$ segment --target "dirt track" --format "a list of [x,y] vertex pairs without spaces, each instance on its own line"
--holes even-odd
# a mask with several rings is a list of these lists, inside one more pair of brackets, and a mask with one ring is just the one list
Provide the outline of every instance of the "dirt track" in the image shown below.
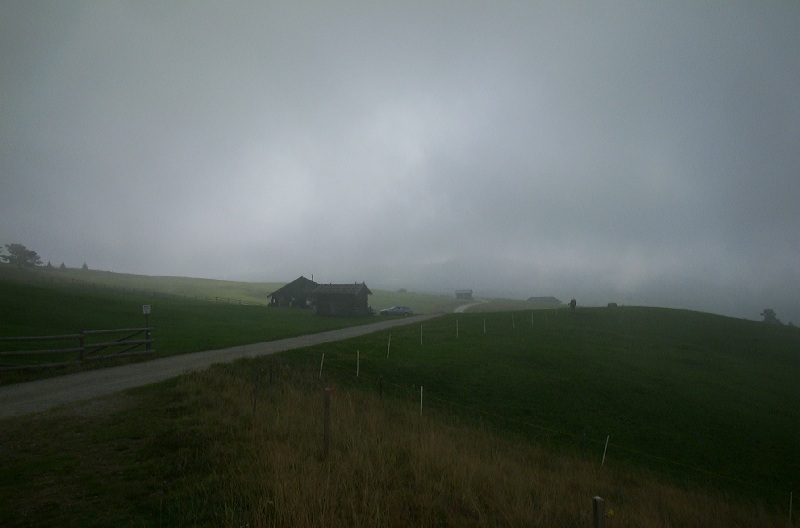
[[180,375],[185,372],[204,369],[213,364],[231,362],[241,358],[261,356],[298,348],[342,340],[367,334],[398,326],[416,323],[437,317],[442,314],[429,314],[397,319],[393,319],[372,324],[347,328],[274,341],[174,356],[123,366],[89,371],[32,382],[0,387],[0,418],[5,418],[44,411],[61,405],[106,395],[139,386],[155,383]]

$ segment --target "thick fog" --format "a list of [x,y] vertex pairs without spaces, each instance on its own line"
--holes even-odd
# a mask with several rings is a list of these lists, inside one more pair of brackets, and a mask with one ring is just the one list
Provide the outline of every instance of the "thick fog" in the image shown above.
[[455,288],[472,288],[477,296],[553,296],[587,305],[611,302],[681,307],[756,319],[764,308],[773,308],[781,320],[800,324],[800,2],[755,2],[187,2],[3,1],[0,9],[0,244],[20,242],[53,263],[133,273],[287,282],[302,274],[323,282],[366,282],[370,287],[451,293]]

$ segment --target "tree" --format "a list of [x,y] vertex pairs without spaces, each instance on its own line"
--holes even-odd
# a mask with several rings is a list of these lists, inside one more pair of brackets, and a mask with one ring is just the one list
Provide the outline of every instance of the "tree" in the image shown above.
[[778,319],[774,310],[772,309],[764,309],[760,315],[764,318],[763,322],[771,324],[782,324],[780,320]]
[[0,258],[5,262],[16,265],[20,267],[34,267],[42,264],[41,258],[35,251],[27,249],[24,245],[16,243],[5,244],[6,251],[10,254],[6,255],[0,255]]
[[573,310],[576,308],[576,303],[577,305],[575,298],[571,299],[571,300],[569,304],[570,309]]

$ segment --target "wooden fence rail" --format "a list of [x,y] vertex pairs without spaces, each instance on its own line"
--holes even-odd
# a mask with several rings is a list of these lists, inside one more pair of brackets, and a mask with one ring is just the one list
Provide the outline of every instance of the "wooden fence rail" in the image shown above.
[[[153,327],[144,328],[129,328],[102,330],[87,330],[72,334],[46,336],[0,337],[0,343],[6,342],[29,343],[47,341],[77,341],[78,346],[72,346],[44,349],[0,350],[0,357],[31,357],[49,355],[67,355],[77,353],[77,358],[46,363],[8,363],[0,364],[0,371],[9,370],[31,369],[61,367],[82,362],[156,353],[152,346],[154,340],[151,334]],[[117,339],[108,338],[100,342],[89,342],[87,338],[94,336],[105,336],[124,333],[128,335]],[[109,350],[114,352],[102,354],[100,353]],[[135,350],[143,346],[145,350]]]

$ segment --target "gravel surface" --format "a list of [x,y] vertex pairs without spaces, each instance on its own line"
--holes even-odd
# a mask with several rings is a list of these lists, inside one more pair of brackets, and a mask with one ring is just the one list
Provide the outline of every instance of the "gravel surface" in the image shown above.
[[154,383],[178,376],[188,371],[202,370],[213,364],[231,362],[241,358],[261,356],[298,348],[347,339],[399,326],[417,323],[440,316],[442,314],[429,314],[383,321],[376,323],[273,341],[167,357],[160,359],[111,368],[88,371],[49,379],[0,387],[0,419],[44,411],[62,405],[119,392],[127,389]]

